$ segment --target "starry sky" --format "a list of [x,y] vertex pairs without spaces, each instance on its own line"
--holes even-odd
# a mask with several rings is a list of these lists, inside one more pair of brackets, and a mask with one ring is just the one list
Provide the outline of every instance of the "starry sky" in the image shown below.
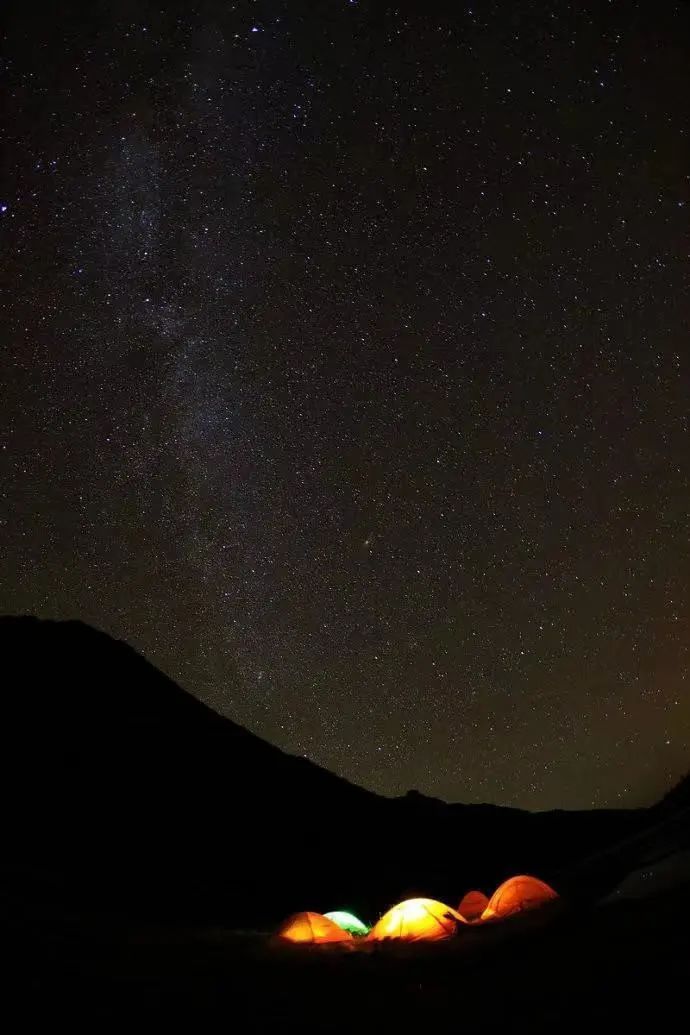
[[3,236],[0,431],[0,611],[83,619],[132,644],[188,690],[263,737],[385,795],[416,789],[446,799],[541,808],[647,804],[688,769],[690,758],[690,469],[688,339],[690,316],[690,12],[684,3],[582,1],[441,3],[311,0],[92,3],[13,6],[5,25],[3,72],[5,105],[0,232]]

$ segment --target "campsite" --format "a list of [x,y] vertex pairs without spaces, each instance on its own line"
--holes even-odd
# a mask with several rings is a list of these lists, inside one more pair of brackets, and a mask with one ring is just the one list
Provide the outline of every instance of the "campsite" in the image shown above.
[[605,1030],[635,1031],[668,1025],[683,1014],[689,955],[687,919],[690,914],[690,892],[686,888],[651,898],[585,909],[546,923],[534,914],[496,925],[467,929],[461,938],[441,942],[393,943],[364,952],[343,952],[339,946],[276,948],[265,935],[217,928],[129,927],[103,916],[84,922],[53,920],[21,948],[25,966],[31,960],[34,1000],[27,999],[29,1014],[125,1021],[134,1015],[152,1022],[166,1020],[215,1026],[221,1018],[245,1031],[335,1032],[397,1030],[432,1031],[437,1027],[470,1032]]
[[[654,809],[598,815],[534,814],[438,804],[415,796],[397,802],[379,799],[253,739],[188,696],[128,647],[80,624],[4,618],[0,630],[7,665],[32,691],[7,701],[13,736],[3,757],[5,788],[20,773],[22,796],[6,795],[9,841],[3,865],[15,978],[28,1012],[96,1018],[119,1016],[226,1018],[248,1030],[324,1031],[379,1030],[384,1026],[430,1030],[457,1017],[459,1030],[500,1031],[519,1015],[537,1032],[592,1022],[627,1026],[672,1015],[684,993],[689,959],[690,851],[687,780]],[[204,807],[175,781],[176,761],[182,745],[201,778],[223,791]],[[349,848],[319,820],[333,810],[358,817],[359,843]],[[291,800],[302,811],[286,848],[285,806]],[[238,781],[260,763],[264,778],[241,795]],[[420,848],[394,840],[402,825],[419,833]],[[96,745],[84,737],[85,721],[102,731]],[[114,686],[137,688],[128,698],[109,693]],[[90,692],[96,676],[103,691],[96,700]],[[227,787],[236,788],[228,812]]]

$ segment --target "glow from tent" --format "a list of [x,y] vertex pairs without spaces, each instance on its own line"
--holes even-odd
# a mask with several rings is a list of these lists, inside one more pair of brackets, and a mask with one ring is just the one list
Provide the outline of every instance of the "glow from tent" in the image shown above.
[[304,944],[308,943],[321,944],[337,942],[352,941],[352,934],[339,927],[336,923],[320,914],[312,912],[303,912],[291,915],[279,929],[278,936],[285,941]]
[[465,894],[457,908],[459,913],[467,922],[471,923],[479,920],[489,903],[489,899],[483,892],[476,890],[471,890]]
[[356,916],[350,912],[337,910],[326,913],[325,916],[336,924],[343,930],[347,931],[355,936],[364,937],[369,933],[370,928],[365,924]]
[[371,936],[374,940],[400,939],[405,941],[438,940],[452,936],[459,925],[465,923],[462,917],[452,908],[438,901],[426,898],[417,898],[407,900],[395,906],[382,917],[374,927]]
[[540,907],[558,898],[557,893],[549,885],[537,878],[527,875],[518,875],[507,880],[499,886],[492,896],[482,915],[481,920],[499,919],[515,913]]

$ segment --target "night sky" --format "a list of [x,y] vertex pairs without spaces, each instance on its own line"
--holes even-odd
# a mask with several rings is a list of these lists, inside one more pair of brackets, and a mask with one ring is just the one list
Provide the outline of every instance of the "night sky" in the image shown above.
[[135,2],[11,6],[3,49],[2,336],[0,419],[0,610],[87,621],[130,643],[195,695],[268,740],[385,794],[414,788],[443,798],[544,808],[647,803],[687,770],[690,759],[690,373],[690,10],[682,3],[564,2],[464,3],[309,0],[151,4]]

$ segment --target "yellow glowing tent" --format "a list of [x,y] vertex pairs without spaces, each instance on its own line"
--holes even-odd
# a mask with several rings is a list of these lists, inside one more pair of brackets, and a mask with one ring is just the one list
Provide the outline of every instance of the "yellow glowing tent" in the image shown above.
[[466,893],[462,899],[458,907],[458,911],[465,921],[472,922],[479,919],[482,915],[489,903],[488,897],[482,892],[478,890],[471,890]]
[[426,898],[417,898],[407,900],[395,906],[382,916],[369,935],[370,939],[378,941],[397,939],[405,941],[438,940],[452,936],[463,919],[456,910],[438,901]]
[[539,907],[558,898],[557,893],[546,883],[534,877],[526,875],[518,875],[507,880],[495,891],[483,913],[481,919],[485,920],[501,918],[523,911]]
[[292,915],[284,922],[277,933],[279,938],[293,943],[310,944],[321,944],[343,942],[352,942],[352,936],[349,932],[342,929],[334,922],[321,914],[313,912],[301,912]]

